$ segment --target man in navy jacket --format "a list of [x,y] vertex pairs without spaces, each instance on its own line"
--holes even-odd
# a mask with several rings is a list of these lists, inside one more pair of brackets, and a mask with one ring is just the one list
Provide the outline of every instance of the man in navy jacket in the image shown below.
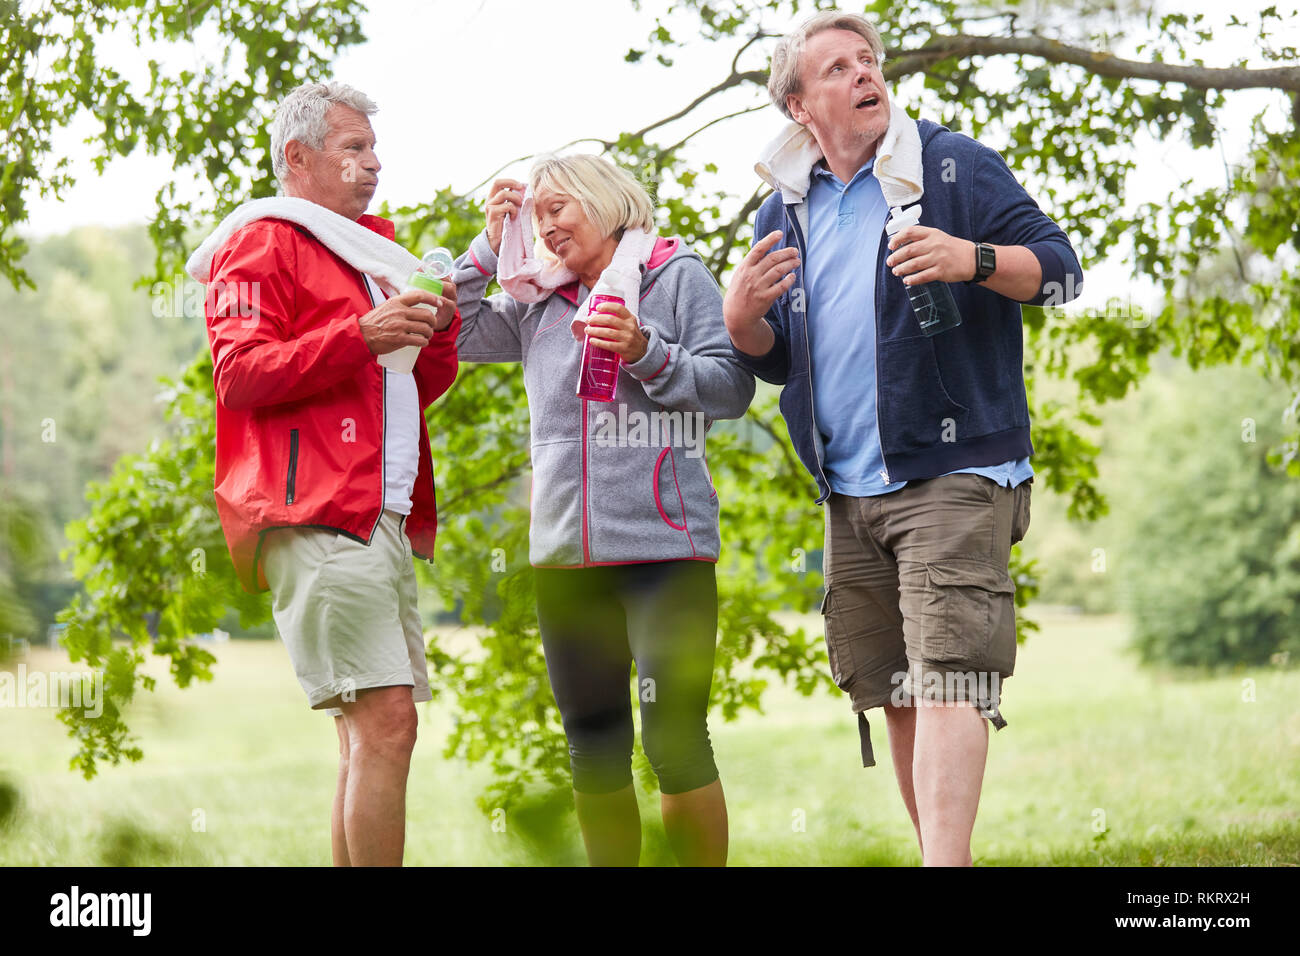
[[[1032,448],[1024,382],[1020,303],[1057,305],[1076,296],[1083,276],[1069,239],[1023,190],[997,152],[924,119],[917,122],[923,201],[920,222],[889,238],[883,229],[889,212],[873,166],[892,123],[913,122],[890,104],[881,68],[885,51],[875,28],[861,16],[832,10],[815,15],[777,45],[768,89],[777,108],[812,134],[808,143],[765,158],[774,192],[757,212],[754,247],[733,276],[723,310],[735,352],[761,379],[783,386],[780,405],[794,446],[826,505],[824,621],[831,671],[858,713],[864,766],[874,764],[865,710],[884,706],[896,776],[927,865],[970,865],[970,843],[987,754],[987,723],[1006,725],[999,708],[1001,681],[1013,672],[1015,654],[1014,585],[1007,571],[1010,548],[1028,530]],[[962,324],[932,336],[923,334],[908,299],[908,286],[947,282]]]

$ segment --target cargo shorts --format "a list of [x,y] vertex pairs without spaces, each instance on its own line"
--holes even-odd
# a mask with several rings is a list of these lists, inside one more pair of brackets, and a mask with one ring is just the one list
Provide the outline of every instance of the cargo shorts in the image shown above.
[[1029,527],[1031,479],[1012,489],[970,472],[910,482],[901,490],[877,496],[855,497],[832,493],[826,501],[824,567],[826,591],[822,606],[830,668],[835,683],[850,696],[859,721],[864,766],[875,765],[865,711],[873,707],[972,702],[997,730],[1007,724],[999,709],[1002,681],[1013,674],[1016,652],[1014,584],[1008,572],[1011,545],[1022,540]]

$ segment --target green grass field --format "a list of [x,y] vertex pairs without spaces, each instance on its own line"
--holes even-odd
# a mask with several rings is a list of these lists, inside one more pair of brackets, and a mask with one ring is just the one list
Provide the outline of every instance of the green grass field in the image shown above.
[[[1006,729],[993,735],[973,850],[977,863],[999,865],[1300,865],[1300,697],[1295,670],[1253,670],[1207,679],[1178,678],[1139,668],[1124,650],[1124,619],[1061,615],[1039,610],[1043,630],[1021,649],[1016,675],[1003,688]],[[66,768],[73,746],[51,709],[0,709],[0,834],[0,865],[320,865],[329,863],[328,815],[337,765],[332,720],[308,710],[278,641],[222,644],[214,682],[179,692],[159,673],[159,693],[141,695],[128,720],[146,754],[142,763],[107,769],[89,783]],[[736,865],[917,865],[920,855],[894,782],[880,711],[872,721],[878,767],[861,769],[855,724],[844,697],[819,696],[809,700],[778,686],[766,695],[766,713],[711,727],[731,820],[731,862]],[[449,716],[442,706],[424,705],[409,790],[406,862],[417,865],[505,865],[584,862],[573,813],[542,805],[511,812],[497,828],[475,805],[490,771],[440,757]],[[655,798],[643,795],[644,863],[669,863]],[[65,658],[51,651],[31,651],[27,669],[70,670]]]

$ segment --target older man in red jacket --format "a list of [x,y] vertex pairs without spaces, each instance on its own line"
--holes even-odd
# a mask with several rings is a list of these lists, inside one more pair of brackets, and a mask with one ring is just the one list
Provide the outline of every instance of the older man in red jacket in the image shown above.
[[[207,315],[217,400],[216,499],[235,568],[245,590],[272,590],[275,621],[312,707],[334,713],[340,744],[340,767],[332,817],[333,858],[336,865],[401,864],[404,842],[406,781],[418,723],[414,702],[430,699],[412,556],[431,557],[436,527],[435,493],[429,442],[422,411],[449,387],[457,372],[455,288],[447,282],[441,296],[417,290],[386,299],[377,285],[303,227],[285,219],[262,218],[237,230],[213,257]],[[380,167],[369,117],[377,108],[367,96],[345,85],[307,84],[292,91],[277,110],[271,129],[272,164],[286,196],[310,201],[392,240],[391,222],[364,214],[376,188]],[[411,344],[422,347],[412,374],[381,367],[377,357]]]

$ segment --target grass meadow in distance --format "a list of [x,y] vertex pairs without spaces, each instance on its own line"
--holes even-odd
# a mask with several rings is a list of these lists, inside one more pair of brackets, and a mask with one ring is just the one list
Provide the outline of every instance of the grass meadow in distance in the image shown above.
[[[1138,667],[1126,650],[1123,618],[1074,616],[1036,610],[1043,629],[1021,648],[1016,675],[1003,686],[1007,729],[991,735],[988,768],[972,847],[977,865],[1297,865],[1300,861],[1300,701],[1295,670],[1254,669],[1213,677],[1181,677]],[[328,819],[336,770],[336,739],[330,718],[309,710],[279,641],[220,644],[214,682],[179,691],[159,670],[158,693],[140,693],[128,719],[146,754],[142,763],[105,769],[90,783],[66,768],[73,746],[51,709],[0,709],[0,865],[327,865],[330,859]],[[728,803],[733,865],[918,865],[919,852],[894,782],[882,712],[869,712],[878,766],[861,769],[856,728],[845,697],[820,694],[809,699],[779,685],[768,689],[764,713],[710,726]],[[408,792],[407,861],[409,865],[579,864],[586,861],[571,808],[540,800],[493,821],[475,802],[490,780],[490,768],[441,758],[450,712],[437,703],[424,706]],[[643,864],[671,863],[654,796],[642,792]],[[27,670],[74,670],[59,652],[32,650]]]

